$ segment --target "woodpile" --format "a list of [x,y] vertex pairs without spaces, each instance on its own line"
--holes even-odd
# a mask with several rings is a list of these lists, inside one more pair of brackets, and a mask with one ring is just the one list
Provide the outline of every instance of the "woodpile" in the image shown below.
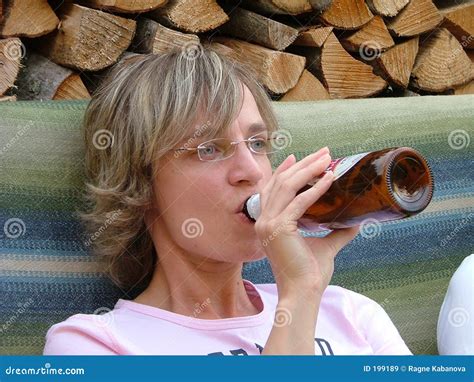
[[195,49],[204,44],[243,64],[252,71],[275,101],[295,101],[371,97],[389,97],[446,94],[474,94],[474,0],[139,0],[135,1],[121,0],[2,0],[0,4],[0,101],[64,99],[88,99],[109,69],[116,65],[126,65],[129,58],[144,54],[160,54],[173,49]]

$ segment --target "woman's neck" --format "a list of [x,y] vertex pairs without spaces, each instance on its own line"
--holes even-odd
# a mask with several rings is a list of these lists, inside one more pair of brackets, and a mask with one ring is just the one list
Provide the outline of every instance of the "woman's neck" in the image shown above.
[[[247,316],[258,314],[259,310],[251,301],[246,291],[241,275],[242,265],[225,263],[219,264],[215,262],[206,264],[202,263],[197,267],[189,262],[183,261],[178,265],[176,256],[172,264],[164,258],[160,259],[150,284],[134,301],[140,303],[156,307],[176,313],[202,319],[218,319]],[[211,268],[220,270],[212,272]]]

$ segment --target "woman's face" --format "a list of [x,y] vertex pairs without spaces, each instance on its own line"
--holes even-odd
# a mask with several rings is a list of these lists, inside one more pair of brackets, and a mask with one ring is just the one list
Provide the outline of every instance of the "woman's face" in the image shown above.
[[[252,153],[245,143],[239,143],[232,157],[216,162],[204,162],[199,160],[196,152],[191,151],[181,152],[177,155],[173,152],[166,155],[155,170],[154,181],[155,202],[157,207],[147,219],[154,220],[153,231],[159,257],[160,247],[164,250],[181,247],[185,252],[204,259],[235,263],[257,260],[265,256],[262,246],[255,233],[253,224],[245,221],[238,213],[244,201],[252,194],[260,191],[273,175],[270,161],[266,155]],[[233,122],[229,139],[236,141],[249,138],[256,133],[248,131],[252,124],[264,124],[253,96],[248,88],[244,86],[243,104],[238,116]],[[210,138],[195,136],[187,146],[194,147]]]

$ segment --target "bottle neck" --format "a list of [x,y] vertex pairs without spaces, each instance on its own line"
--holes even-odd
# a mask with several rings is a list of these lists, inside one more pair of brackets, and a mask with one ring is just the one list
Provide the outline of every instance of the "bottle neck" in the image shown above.
[[250,196],[244,204],[244,206],[243,211],[246,216],[253,221],[256,221],[259,216],[261,212],[260,207],[260,196],[259,194],[255,194],[251,196]]

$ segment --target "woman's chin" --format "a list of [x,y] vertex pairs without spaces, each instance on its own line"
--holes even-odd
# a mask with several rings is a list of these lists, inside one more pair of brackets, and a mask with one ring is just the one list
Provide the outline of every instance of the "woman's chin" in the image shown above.
[[243,260],[243,262],[251,262],[261,260],[265,258],[266,254],[262,246],[259,242],[258,245],[254,246],[253,249],[249,248],[241,252],[246,254],[246,259]]

